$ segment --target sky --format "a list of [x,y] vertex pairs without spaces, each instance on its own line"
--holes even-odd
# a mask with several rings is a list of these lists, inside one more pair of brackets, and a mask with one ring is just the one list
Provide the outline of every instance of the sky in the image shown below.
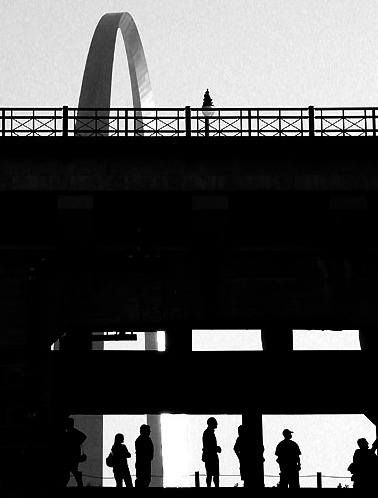
[[[376,28],[378,20],[378,3],[374,0],[315,0],[163,0],[63,0],[0,0],[0,107],[15,106],[77,106],[85,62],[93,32],[102,15],[109,12],[129,12],[136,22],[144,48],[157,107],[201,107],[204,91],[209,88],[215,107],[309,106],[374,106],[378,101],[378,45],[376,41]],[[130,87],[125,56],[119,33],[114,64],[112,106],[132,107]]]

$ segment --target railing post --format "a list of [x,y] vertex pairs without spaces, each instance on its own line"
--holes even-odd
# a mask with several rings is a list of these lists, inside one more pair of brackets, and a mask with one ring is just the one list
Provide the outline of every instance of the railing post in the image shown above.
[[376,115],[374,107],[372,110],[372,126],[373,136],[376,136]]
[[186,137],[190,137],[191,135],[191,110],[190,106],[186,106],[185,109],[185,126],[186,134],[185,132]]
[[308,109],[309,127],[309,135],[310,137],[314,137],[315,135],[315,119],[314,106],[309,106]]
[[2,125],[2,136],[5,137],[6,126],[5,115],[5,109],[2,109],[2,119],[1,117]]
[[63,106],[62,111],[62,133],[63,137],[68,137],[68,106]]
[[200,486],[199,471],[196,471],[195,474],[195,487],[197,488],[201,487]]
[[322,488],[322,476],[321,472],[317,472],[317,488],[320,489]]

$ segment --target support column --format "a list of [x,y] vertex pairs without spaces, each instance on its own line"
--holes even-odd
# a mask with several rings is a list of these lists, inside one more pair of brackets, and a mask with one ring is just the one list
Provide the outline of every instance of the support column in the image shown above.
[[[162,448],[161,425],[161,416],[154,414],[147,414],[147,423],[151,429],[151,436],[154,446],[154,457],[152,461],[152,466],[151,470],[152,476],[150,487],[163,487],[163,467]],[[145,332],[145,351],[158,351],[157,338],[157,332]]]
[[277,324],[269,325],[263,327],[261,331],[262,346],[264,351],[282,352],[286,352],[293,351],[293,333],[292,329],[284,325],[284,327],[278,323]]
[[242,421],[247,441],[247,445],[250,450],[249,457],[247,464],[247,470],[244,483],[244,487],[259,490],[264,487],[263,442],[262,414],[256,411],[245,411],[242,415]]
[[359,337],[361,350],[366,351],[370,353],[376,353],[378,350],[378,326],[370,325],[366,326],[366,325],[359,328]]

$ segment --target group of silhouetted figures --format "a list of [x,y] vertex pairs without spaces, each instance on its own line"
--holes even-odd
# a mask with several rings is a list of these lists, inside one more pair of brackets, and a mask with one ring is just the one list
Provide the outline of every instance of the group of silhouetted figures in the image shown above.
[[[82,473],[79,469],[79,464],[88,458],[82,451],[82,445],[88,436],[74,426],[74,418],[68,418],[66,424],[66,428],[63,442],[61,468],[62,474],[62,485],[67,486],[71,473],[76,480],[77,486],[83,487]],[[135,468],[136,472],[135,487],[142,488],[149,487],[151,480],[151,463],[154,456],[154,446],[150,436],[151,430],[149,425],[143,424],[140,428],[140,433],[135,442]],[[128,487],[133,487],[133,484],[128,464],[128,459],[132,456],[124,442],[124,435],[121,433],[115,434],[114,443],[106,460],[107,465],[112,468],[117,487],[123,487],[123,482]]]
[[[65,487],[68,483],[72,472],[78,486],[83,487],[82,474],[78,468],[80,463],[86,460],[86,456],[82,451],[81,447],[87,436],[75,427],[73,418],[67,418],[65,434],[62,451],[62,482]],[[359,438],[357,442],[358,448],[354,453],[352,462],[347,469],[352,473],[353,488],[364,490],[373,489],[376,478],[375,473],[378,469],[378,458],[376,454],[378,447],[378,439],[373,443],[370,449],[366,438]],[[300,488],[299,475],[301,468],[300,456],[301,452],[297,443],[291,439],[293,432],[286,428],[282,432],[284,439],[278,443],[275,452],[280,470],[279,488]],[[151,480],[151,465],[154,455],[154,446],[150,436],[151,431],[149,425],[143,424],[140,428],[140,434],[135,441],[135,468],[136,472],[135,487],[149,487]],[[206,474],[206,485],[210,488],[213,481],[215,487],[219,487],[219,455],[221,448],[217,443],[215,431],[218,425],[217,420],[211,416],[207,421],[207,427],[203,433],[202,440],[202,460],[205,464]],[[128,459],[132,456],[124,442],[124,435],[118,432],[115,436],[111,451],[106,460],[107,465],[112,468],[117,487],[122,487],[124,482],[126,487],[134,487],[128,465]],[[238,428],[238,435],[233,449],[239,461],[240,469],[240,476],[245,486],[251,470],[251,442],[242,424]],[[264,448],[262,444],[259,464],[264,462]]]
[[[370,490],[374,489],[378,467],[378,458],[375,452],[378,448],[378,439],[373,443],[370,449],[366,438],[361,438],[357,440],[358,449],[354,452],[353,460],[347,469],[352,473],[353,489]],[[278,443],[275,452],[276,460],[280,469],[280,477],[279,488],[284,489],[290,488],[295,489],[300,488],[299,473],[301,469],[301,451],[298,444],[292,440],[293,431],[285,428],[282,433],[284,439]],[[218,447],[215,431],[218,425],[217,420],[211,416],[207,421],[207,428],[203,434],[203,443],[202,460],[205,464],[206,472],[206,486],[211,487],[212,480],[215,487],[219,487],[219,459],[218,455],[221,451],[220,445]],[[233,448],[239,460],[241,480],[245,483],[251,470],[251,443],[242,424],[238,429],[238,436]],[[261,447],[260,463],[264,462],[264,446]]]

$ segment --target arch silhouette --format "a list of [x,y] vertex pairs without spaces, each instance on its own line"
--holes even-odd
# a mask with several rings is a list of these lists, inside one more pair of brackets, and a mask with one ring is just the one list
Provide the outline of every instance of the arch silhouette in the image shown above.
[[92,113],[88,109],[101,109],[101,129],[105,135],[108,131],[109,111],[110,105],[113,67],[117,30],[121,31],[126,52],[130,77],[133,104],[133,108],[155,107],[152,89],[146,60],[141,40],[135,23],[130,13],[125,12],[121,13],[108,13],[102,16],[94,32],[88,53],[84,71],[78,106],[78,111],[75,126],[75,131],[89,131],[93,129]]

